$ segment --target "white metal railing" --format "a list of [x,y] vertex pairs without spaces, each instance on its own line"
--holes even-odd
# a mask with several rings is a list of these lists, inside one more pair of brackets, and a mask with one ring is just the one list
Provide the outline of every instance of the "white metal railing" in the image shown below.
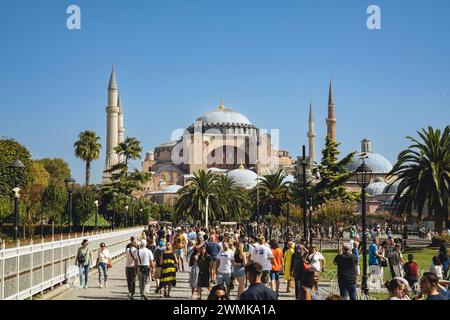
[[93,259],[96,259],[98,247],[102,241],[106,244],[110,252],[112,259],[123,254],[126,243],[128,243],[131,236],[139,236],[144,227],[135,227],[137,228],[113,231],[105,233],[87,234],[74,238],[28,245],[27,246],[4,249],[0,249],[0,300],[21,300],[29,298],[48,289],[60,284],[78,275],[78,268],[75,267],[75,257],[83,239],[88,239],[90,243],[90,247],[93,253]]

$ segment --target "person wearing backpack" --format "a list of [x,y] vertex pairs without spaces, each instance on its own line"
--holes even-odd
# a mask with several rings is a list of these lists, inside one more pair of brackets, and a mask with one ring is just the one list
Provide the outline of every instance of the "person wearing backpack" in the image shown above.
[[419,280],[419,268],[417,264],[414,260],[414,255],[412,254],[408,254],[408,260],[409,261],[404,264],[404,270],[405,274],[404,277],[408,282],[413,292],[416,292],[415,285]]
[[79,269],[79,279],[80,283],[79,288],[83,288],[83,274],[84,272],[85,279],[84,284],[84,288],[87,289],[88,287],[88,275],[92,258],[92,253],[89,247],[89,243],[87,239],[84,239],[82,242],[81,247],[78,249],[75,264]]

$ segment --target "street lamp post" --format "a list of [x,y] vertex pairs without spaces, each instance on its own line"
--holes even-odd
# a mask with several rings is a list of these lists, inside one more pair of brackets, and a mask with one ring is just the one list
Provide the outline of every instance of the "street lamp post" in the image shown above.
[[268,234],[269,236],[269,240],[272,240],[272,204],[270,205],[269,218],[269,230]]
[[95,217],[95,230],[98,230],[98,214],[99,202],[100,201],[96,200],[94,202],[96,208]]
[[127,204],[125,207],[126,212],[125,215],[125,228],[129,227],[128,226],[128,220],[127,222],[128,218],[128,213],[129,207]]
[[214,196],[214,194],[213,193],[209,193],[206,198],[205,215],[205,226],[207,230],[208,228],[208,221],[209,215],[208,217],[209,211],[209,196]]
[[75,183],[76,182],[74,178],[70,177],[66,179],[65,180],[65,181],[69,196],[69,202],[68,207],[69,210],[68,215],[69,233],[70,234],[72,230],[71,226],[72,214],[72,205],[73,199],[72,194],[73,196],[73,191]]
[[362,240],[363,262],[363,275],[362,280],[361,289],[366,296],[368,294],[367,279],[367,246],[366,223],[366,188],[370,183],[372,171],[370,167],[365,164],[365,157],[362,157],[362,163],[356,171],[356,175],[358,184],[362,189],[361,194],[361,200],[362,222]]
[[112,227],[114,231],[116,224],[116,202],[115,200],[118,195],[117,192],[113,192],[112,194],[113,198],[113,216]]
[[286,228],[286,233],[285,238],[287,243],[289,240],[289,234],[290,218],[290,202],[288,202],[287,205],[287,214],[286,225],[287,223]]
[[19,183],[20,185],[20,180],[18,176],[18,175],[22,173],[23,169],[25,169],[25,165],[19,160],[18,159],[9,165],[9,168],[18,173],[14,176],[16,176],[16,180],[15,182],[16,186],[13,188],[14,204],[14,240],[18,240],[19,236],[19,206],[20,190]]

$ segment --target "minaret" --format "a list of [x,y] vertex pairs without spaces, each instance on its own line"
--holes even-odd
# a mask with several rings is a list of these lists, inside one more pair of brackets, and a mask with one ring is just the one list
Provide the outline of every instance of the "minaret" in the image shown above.
[[[114,165],[118,163],[118,158],[116,152],[114,150],[118,143],[119,133],[118,129],[119,125],[119,118],[118,95],[118,89],[114,66],[113,66],[108,88],[108,104],[106,108],[107,118],[107,128],[106,137],[107,143],[106,148],[105,171],[110,169]],[[111,182],[111,173],[104,172],[102,182],[103,184],[107,184]]]
[[330,80],[329,88],[328,109],[328,116],[326,120],[327,126],[327,136],[331,138],[332,141],[336,141],[336,123],[335,112],[335,108],[332,89],[332,81]]
[[[120,95],[120,93],[118,93],[118,100],[117,104],[119,109],[118,118],[118,143],[120,143],[124,141],[124,131],[125,133],[123,118],[123,113]],[[119,162],[123,162],[124,160],[122,156],[118,156],[118,160]]]
[[309,130],[307,135],[309,140],[309,154],[310,164],[313,165],[315,160],[315,135],[316,137],[314,126],[314,120],[312,108],[312,103],[310,100],[309,113]]

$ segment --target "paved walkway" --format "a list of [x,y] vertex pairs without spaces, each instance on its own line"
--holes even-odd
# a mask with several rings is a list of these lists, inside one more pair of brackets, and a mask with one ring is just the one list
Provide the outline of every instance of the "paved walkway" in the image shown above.
[[[78,289],[78,278],[74,279],[74,287],[66,290],[51,299],[56,300],[121,300],[128,299],[128,293],[125,275],[125,258],[120,258],[109,271],[108,288],[98,288],[98,276],[97,271],[91,271],[89,275],[89,281],[90,287],[87,289]],[[171,299],[191,300],[191,290],[189,286],[189,273],[186,271],[177,272],[177,286],[171,290]],[[290,294],[286,294],[286,284],[284,280],[281,281],[279,300],[294,300],[294,289],[292,289]],[[154,281],[151,281],[149,300],[159,300],[168,299],[159,294],[154,293],[156,285]],[[328,282],[320,285],[321,292],[325,298],[328,294]],[[231,299],[236,301],[237,293],[237,281],[235,287],[231,293]],[[202,298],[207,299],[207,293],[203,290]],[[138,282],[136,282],[136,287],[137,297],[139,291]]]

